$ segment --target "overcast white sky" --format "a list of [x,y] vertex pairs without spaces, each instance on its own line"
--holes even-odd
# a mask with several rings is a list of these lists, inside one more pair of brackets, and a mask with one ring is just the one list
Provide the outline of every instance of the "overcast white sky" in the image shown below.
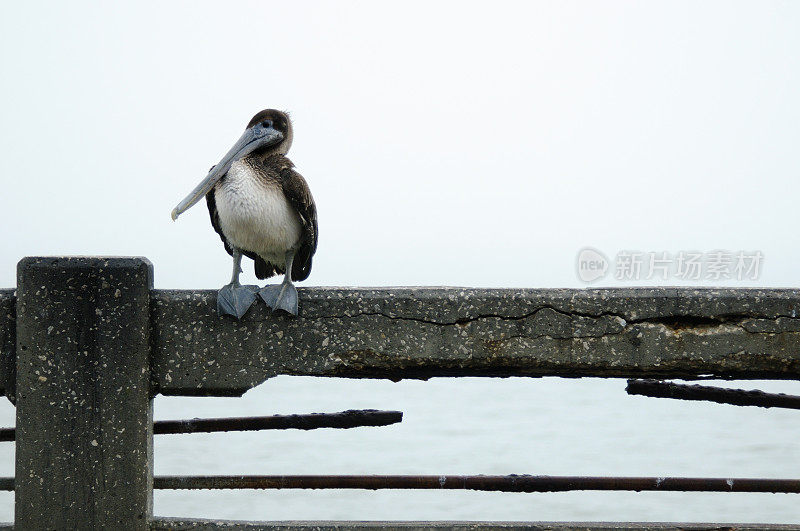
[[228,280],[229,261],[201,203],[173,224],[168,213],[233,143],[254,113],[269,106],[291,111],[296,131],[291,157],[309,182],[319,208],[320,244],[308,285],[358,285],[579,286],[574,263],[579,248],[593,246],[612,256],[619,251],[760,250],[766,256],[761,279],[748,285],[798,286],[800,251],[796,239],[800,135],[800,4],[789,2],[527,2],[523,3],[405,2],[208,3],[192,1],[151,4],[4,2],[0,19],[2,192],[0,196],[0,287],[14,286],[16,262],[25,255],[88,254],[143,255],[154,261],[157,287],[217,288]]

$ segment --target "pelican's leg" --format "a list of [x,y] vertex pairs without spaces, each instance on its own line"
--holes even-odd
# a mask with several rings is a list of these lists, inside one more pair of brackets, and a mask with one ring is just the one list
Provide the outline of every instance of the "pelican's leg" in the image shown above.
[[240,319],[247,311],[256,299],[256,294],[257,286],[242,286],[239,282],[239,275],[241,272],[241,263],[242,255],[240,251],[234,248],[233,253],[233,271],[231,282],[219,290],[217,297],[217,308],[219,316],[226,315],[230,315]]
[[291,280],[291,274],[294,255],[294,251],[286,252],[286,270],[283,283],[275,285],[267,285],[259,291],[259,294],[266,304],[274,310],[283,310],[295,316],[298,314],[298,294],[296,289]]

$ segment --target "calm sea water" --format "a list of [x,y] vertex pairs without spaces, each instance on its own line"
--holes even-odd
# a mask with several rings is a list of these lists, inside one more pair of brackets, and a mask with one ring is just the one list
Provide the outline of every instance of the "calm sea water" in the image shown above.
[[[577,379],[440,379],[399,382],[278,377],[236,399],[158,397],[155,403],[156,419],[341,411],[354,408],[399,409],[406,415],[400,425],[342,430],[287,431],[155,436],[155,474],[503,474],[800,477],[800,411],[772,410],[627,396],[622,380]],[[444,491],[156,491],[156,515],[245,519],[355,519],[586,520],[800,522],[800,500],[797,495],[770,494],[626,493],[588,492],[521,494]],[[726,385],[800,394],[799,382],[733,382]],[[0,475],[13,475],[13,443],[0,443]],[[0,521],[13,520],[13,495],[0,493]],[[0,419],[6,427],[14,424],[14,409],[6,401],[0,408]]]

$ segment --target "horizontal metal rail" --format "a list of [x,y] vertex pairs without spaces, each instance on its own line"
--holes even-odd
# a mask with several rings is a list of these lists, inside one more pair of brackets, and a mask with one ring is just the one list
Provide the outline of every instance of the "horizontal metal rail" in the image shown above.
[[638,491],[761,492],[778,493],[800,493],[800,479],[718,478],[644,477],[603,477],[515,475],[501,476],[475,475],[471,476],[449,475],[291,475],[229,476],[158,476],[154,478],[154,488],[159,489],[365,489],[369,490],[386,489],[442,489],[517,492],[546,492],[588,490]]
[[263,522],[207,519],[155,517],[150,523],[150,531],[198,530],[253,531],[343,531],[347,530],[370,531],[382,531],[408,529],[433,531],[441,529],[465,531],[487,530],[498,531],[669,531],[681,530],[706,531],[800,531],[800,525],[743,523],[654,522],[608,522],[496,521],[325,521],[320,520],[304,521],[271,521]]
[[[399,411],[355,410],[348,410],[343,412],[264,416],[258,417],[242,417],[154,421],[153,434],[184,434],[205,432],[250,431],[263,430],[294,429],[307,430],[323,428],[337,428],[341,429],[370,426],[385,426],[401,422],[403,413]],[[16,428],[0,428],[0,442],[14,441],[16,436]]]
[[626,390],[628,394],[660,398],[668,398],[686,400],[704,401],[741,406],[754,406],[768,408],[773,407],[795,409],[800,409],[800,396],[768,393],[756,390],[746,390],[721,388],[709,386],[677,384],[670,382],[664,382],[656,380],[628,380]]
[[[167,490],[250,489],[354,489],[377,490],[381,489],[466,490],[512,492],[555,492],[585,490],[624,491],[758,492],[767,493],[800,493],[800,479],[740,478],[633,477],[534,476],[524,475],[495,476],[481,475],[468,476],[446,475],[369,475],[365,476],[349,475],[282,475],[244,476],[228,475],[224,476],[155,476],[153,488]],[[14,491],[14,478],[5,477],[0,479],[0,491]]]
[[237,417],[229,418],[158,421],[154,422],[154,434],[174,434],[204,432],[243,431],[277,429],[292,429],[309,430],[323,428],[337,428],[341,429],[370,426],[384,426],[402,422],[403,413],[399,411],[381,411],[371,410],[351,410],[335,413],[321,413],[265,416],[261,417]]

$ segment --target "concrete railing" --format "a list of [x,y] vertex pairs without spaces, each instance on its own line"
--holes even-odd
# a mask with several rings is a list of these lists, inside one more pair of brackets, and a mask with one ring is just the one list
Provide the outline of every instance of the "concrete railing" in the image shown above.
[[16,526],[20,529],[69,528],[143,529],[168,525],[152,518],[152,399],[156,394],[222,396],[238,395],[278,374],[358,378],[423,379],[439,376],[521,376],[782,379],[800,379],[800,289],[703,289],[675,288],[575,289],[363,288],[300,288],[300,316],[272,315],[264,305],[257,305],[240,321],[217,317],[214,291],[153,290],[151,263],[141,258],[26,258],[19,263],[17,291],[0,289],[0,386],[17,407],[16,458]]

